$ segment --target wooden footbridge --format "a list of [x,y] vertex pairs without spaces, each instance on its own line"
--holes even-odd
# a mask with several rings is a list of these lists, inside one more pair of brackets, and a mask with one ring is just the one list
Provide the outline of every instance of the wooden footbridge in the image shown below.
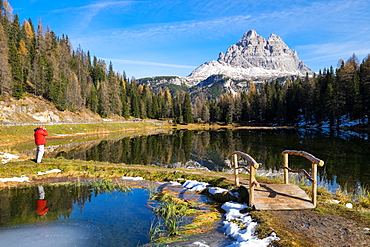
[[[324,162],[321,160],[306,152],[293,150],[286,150],[282,152],[284,160],[284,164],[282,167],[284,170],[284,184],[272,184],[258,183],[255,178],[255,170],[260,165],[249,155],[239,151],[235,151],[232,153],[234,166],[235,182],[236,186],[240,185],[239,181],[238,170],[240,169],[244,169],[248,171],[250,175],[249,184],[247,185],[249,193],[249,206],[253,207],[257,210],[289,210],[312,209],[316,207],[317,185],[317,166],[323,166]],[[304,173],[311,182],[311,198],[300,188],[297,185],[289,184],[288,176],[289,172],[297,173],[300,172]],[[288,155],[296,155],[304,157],[312,162],[312,173],[311,175],[303,169],[297,170],[291,170],[288,165]],[[248,161],[250,167],[238,166],[238,158],[242,158]]]

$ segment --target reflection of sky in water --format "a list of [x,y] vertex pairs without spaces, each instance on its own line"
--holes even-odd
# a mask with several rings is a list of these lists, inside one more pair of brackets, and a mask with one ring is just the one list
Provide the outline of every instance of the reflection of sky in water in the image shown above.
[[333,179],[331,180],[329,180],[324,177],[322,178],[318,177],[318,187],[324,187],[329,191],[332,193],[335,193],[340,187],[340,185],[336,182],[337,176],[333,176]]
[[17,247],[36,246],[41,247],[45,246],[66,247],[74,246],[78,247],[97,246],[101,246],[102,237],[98,226],[93,225],[86,221],[82,222],[70,220],[62,220],[64,221],[46,222],[41,222],[28,224],[18,225],[1,229],[0,230],[0,246]]
[[82,208],[75,204],[71,215],[67,218],[51,221],[24,224],[0,228],[0,246],[18,247],[22,246],[53,246],[57,247],[84,246],[136,246],[149,242],[149,233],[150,225],[155,217],[151,210],[146,206],[148,201],[148,192],[143,189],[135,189],[130,193],[122,193],[117,191],[109,193],[100,194],[96,197],[92,196],[91,200],[86,202]]

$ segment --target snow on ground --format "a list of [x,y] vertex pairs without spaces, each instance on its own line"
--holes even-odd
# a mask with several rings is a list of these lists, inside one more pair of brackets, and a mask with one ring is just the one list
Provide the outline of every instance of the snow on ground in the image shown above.
[[208,190],[209,193],[213,195],[218,194],[216,193],[221,193],[228,192],[228,190],[222,188],[216,187],[209,187]]
[[209,184],[208,183],[200,182],[193,180],[188,180],[183,184],[183,188],[184,187],[190,190],[191,191],[201,191],[205,189]]
[[[352,131],[347,130],[343,130],[344,127],[352,127],[358,125],[365,124],[365,125],[369,124],[369,119],[361,120],[360,119],[354,120],[350,120],[350,118],[346,115],[345,115],[340,118],[340,126],[338,126],[342,129],[337,132],[337,136],[343,139],[347,139],[350,137],[357,137],[365,140],[369,140],[370,139],[370,135],[367,133],[359,133]],[[331,130],[330,129],[330,122],[328,121],[324,121],[319,124],[315,124],[311,125],[309,124],[305,121],[301,121],[298,125],[298,126],[303,127],[311,127],[312,129],[316,129],[320,130],[321,133],[329,135]]]
[[0,152],[0,157],[2,165],[3,164],[7,163],[12,160],[14,159],[18,159],[19,157],[19,156],[3,152]]
[[[19,176],[21,177],[5,178],[0,178],[0,182],[30,182],[28,177],[24,175]],[[54,169],[44,172],[38,172],[37,175],[43,175],[51,173],[58,173],[62,171],[58,169]]]
[[[272,241],[276,241],[280,240],[273,231],[270,236],[263,239],[259,239],[255,232],[258,223],[253,221],[251,217],[248,213],[240,213],[240,209],[241,210],[248,207],[246,204],[242,204],[234,202],[225,202],[221,208],[226,211],[225,218],[223,222],[226,234],[230,236],[236,240],[233,244],[226,246],[229,247],[264,247],[269,245]],[[241,229],[239,225],[244,225],[245,229]]]
[[51,173],[58,173],[62,171],[59,169],[52,169],[54,170],[50,170],[45,172],[38,172],[37,175],[43,175]]
[[[226,212],[224,217],[225,219],[223,222],[225,233],[230,236],[236,240],[233,244],[226,246],[229,247],[265,247],[269,245],[272,241],[276,241],[280,240],[275,233],[271,233],[269,237],[263,239],[259,239],[255,232],[258,223],[252,220],[251,216],[247,213],[240,213],[240,209],[241,210],[248,207],[246,204],[242,204],[234,202],[227,202],[222,205],[222,209]],[[182,185],[192,191],[203,191],[204,189],[208,189],[208,192],[213,195],[217,193],[223,193],[228,190],[216,187],[207,187],[208,183],[200,182],[193,180],[188,180]],[[239,228],[244,225],[243,229]],[[207,246],[206,244],[201,246]]]
[[130,180],[139,181],[144,179],[141,177],[121,177],[122,180]]
[[21,176],[21,177],[5,178],[0,178],[0,182],[29,182],[29,177],[22,175]]

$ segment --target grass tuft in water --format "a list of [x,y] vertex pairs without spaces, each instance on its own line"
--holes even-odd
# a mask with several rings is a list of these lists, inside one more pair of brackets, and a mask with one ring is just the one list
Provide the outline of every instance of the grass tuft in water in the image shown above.
[[189,208],[185,203],[177,201],[176,201],[172,198],[174,197],[166,196],[161,198],[162,202],[156,207],[153,210],[156,215],[164,221],[164,226],[169,236],[177,235],[179,231],[179,228],[183,218],[184,217],[189,213],[187,212]]
[[161,201],[157,206],[153,208],[153,212],[156,214],[158,221],[157,225],[153,225],[152,231],[151,229],[153,239],[158,239],[158,237],[171,236],[179,235],[180,229],[186,217],[194,214],[193,206],[189,203],[169,195],[161,193],[157,193],[152,199],[153,200]]
[[164,229],[164,227],[161,221],[156,221],[158,222],[152,221],[151,223],[149,232],[150,236],[150,240],[153,241],[163,236],[165,232],[163,229]]

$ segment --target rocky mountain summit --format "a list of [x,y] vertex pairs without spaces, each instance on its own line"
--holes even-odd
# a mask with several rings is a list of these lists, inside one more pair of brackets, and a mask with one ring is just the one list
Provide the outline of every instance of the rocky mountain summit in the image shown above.
[[184,86],[190,88],[196,86],[198,91],[203,89],[213,87],[217,82],[223,88],[222,92],[233,92],[248,90],[250,81],[255,83],[269,81],[277,79],[283,81],[287,78],[293,78],[299,76],[312,75],[313,73],[298,57],[297,52],[289,48],[280,37],[274,34],[270,35],[267,40],[261,36],[254,30],[250,30],[244,34],[242,38],[235,44],[230,46],[225,53],[220,53],[218,59],[203,64],[194,70],[188,77],[172,76],[167,76],[139,79],[139,83],[145,84],[154,88],[163,87]]
[[187,79],[195,82],[204,80],[213,75],[223,75],[232,79],[263,80],[280,77],[291,76],[305,76],[307,73],[312,74],[313,72],[299,59],[296,51],[290,49],[279,36],[272,34],[267,40],[257,34],[255,30],[249,30],[236,44],[229,47],[225,54],[221,52],[217,61],[207,62],[195,69]]

